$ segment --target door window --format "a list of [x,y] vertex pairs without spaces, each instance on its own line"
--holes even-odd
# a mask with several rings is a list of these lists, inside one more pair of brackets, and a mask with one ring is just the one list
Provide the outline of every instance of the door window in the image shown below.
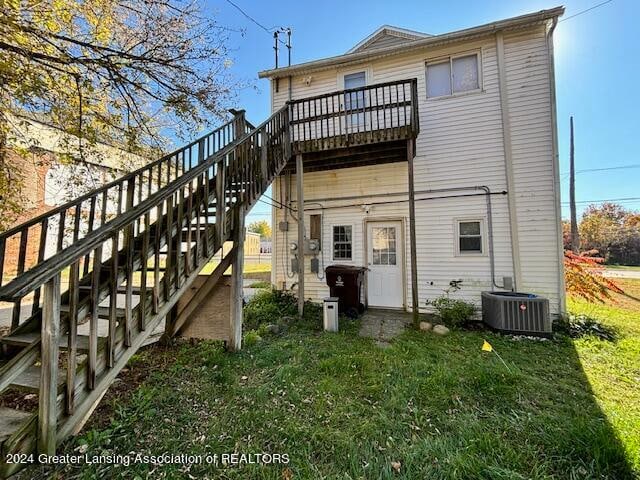
[[372,261],[373,265],[396,265],[397,257],[396,228],[394,227],[372,227]]

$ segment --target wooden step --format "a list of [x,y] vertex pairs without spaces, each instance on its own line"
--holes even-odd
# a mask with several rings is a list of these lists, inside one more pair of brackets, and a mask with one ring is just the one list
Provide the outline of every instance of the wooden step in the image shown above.
[[[139,286],[134,285],[133,287],[132,285],[132,294],[138,296],[139,296],[141,291],[141,287]],[[117,292],[120,294],[126,294],[127,292],[127,287],[125,286],[119,286]],[[80,285],[79,288],[83,291],[90,291],[92,290],[92,286],[90,285]],[[147,293],[150,293],[152,291],[152,287],[148,285],[147,288]]]
[[[0,341],[5,344],[22,347],[28,346],[40,338],[40,332],[31,332],[29,333],[25,333],[9,335],[1,338]],[[87,352],[89,349],[89,336],[83,335],[77,335],[77,350],[80,352]],[[68,347],[68,335],[60,335],[58,343],[60,349],[65,349]],[[98,341],[100,342],[100,337]]]
[[[38,392],[40,387],[40,382],[41,368],[38,366],[32,365],[21,372],[19,376],[12,382],[11,386],[33,392]],[[62,386],[66,377],[66,370],[61,367],[58,371],[58,376],[57,380],[58,390]]]
[[[99,306],[98,309],[98,314],[99,318],[105,319],[109,318],[110,312],[110,308],[105,306]],[[116,318],[124,318],[126,314],[125,308],[116,308]],[[61,312],[68,313],[69,311],[69,305],[61,305],[60,308]]]
[[33,414],[28,412],[21,411],[6,407],[0,407],[0,446],[27,421]]

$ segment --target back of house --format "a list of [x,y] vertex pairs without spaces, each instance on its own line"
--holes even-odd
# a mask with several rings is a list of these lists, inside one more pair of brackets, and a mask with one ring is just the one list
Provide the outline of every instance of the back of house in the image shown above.
[[[419,310],[428,310],[427,302],[446,293],[479,304],[482,290],[508,290],[535,293],[549,298],[552,314],[564,311],[564,302],[552,35],[562,8],[556,8],[441,35],[431,35],[385,25],[343,55],[261,72],[259,76],[270,79],[273,112],[292,100],[292,111],[300,106],[294,102],[310,98],[305,104],[322,121],[334,108],[342,108],[346,131],[357,132],[379,121],[378,92],[394,91],[398,106],[407,95],[405,90],[415,81],[419,133],[412,145],[401,147],[412,151],[406,156],[392,140],[383,148],[360,150],[346,161],[320,154],[303,155],[305,247],[297,248],[296,226],[298,211],[295,169],[286,169],[274,182],[272,281],[280,289],[297,289],[298,256],[304,259],[304,296],[318,302],[330,294],[323,270],[334,263],[368,267],[366,292],[370,306],[412,310],[410,172],[415,196],[415,260]],[[326,95],[340,90],[348,90],[340,96]],[[343,101],[340,106],[330,105],[337,97]]]

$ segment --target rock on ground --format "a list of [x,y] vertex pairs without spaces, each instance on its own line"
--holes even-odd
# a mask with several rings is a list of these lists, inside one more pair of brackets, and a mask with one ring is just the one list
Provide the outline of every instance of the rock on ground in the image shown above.
[[433,324],[429,322],[420,322],[419,328],[423,331],[428,331],[432,329],[433,328]]
[[439,324],[441,325],[435,325],[433,328],[433,332],[436,334],[440,335],[444,335],[448,334],[450,330],[446,326]]

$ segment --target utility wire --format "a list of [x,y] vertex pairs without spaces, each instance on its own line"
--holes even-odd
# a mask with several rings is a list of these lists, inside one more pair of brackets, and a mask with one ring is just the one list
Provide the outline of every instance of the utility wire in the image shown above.
[[[636,201],[640,201],[640,197],[625,197],[623,198],[612,198],[608,199],[588,200],[582,200],[575,202],[578,203],[591,203],[614,202],[623,202]],[[567,204],[570,202],[562,202],[562,204]]]
[[[271,36],[276,29],[280,28],[276,26],[268,28],[264,25],[251,16],[244,10],[238,5],[231,0],[225,0],[235,8],[245,17],[266,32]],[[287,43],[278,38],[278,41],[284,45]]]
[[560,20],[559,21],[558,23],[566,21],[588,12],[597,8],[605,5],[613,1],[614,0],[607,0],[592,6],[579,12],[570,16],[564,18]]
[[[588,169],[576,170],[575,174],[579,173],[594,172],[614,170],[629,169],[636,168],[640,168],[640,164],[632,164],[630,165],[620,166],[608,167]],[[568,172],[564,172],[563,175],[567,175],[570,173]]]

